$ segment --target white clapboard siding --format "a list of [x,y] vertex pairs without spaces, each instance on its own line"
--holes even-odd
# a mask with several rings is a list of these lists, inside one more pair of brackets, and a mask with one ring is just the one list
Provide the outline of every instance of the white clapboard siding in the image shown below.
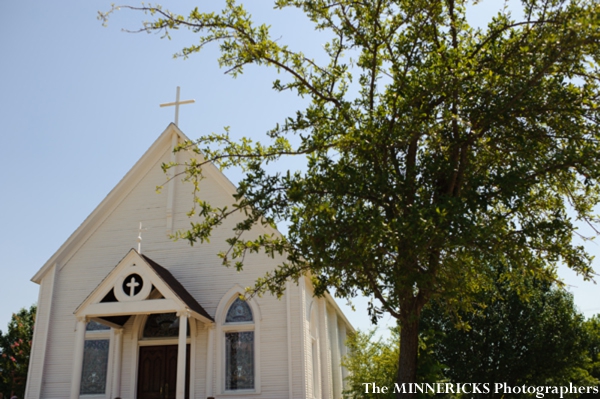
[[[216,321],[218,307],[234,287],[252,286],[255,280],[278,264],[279,259],[272,259],[261,254],[251,254],[246,257],[244,271],[223,267],[216,253],[227,249],[226,239],[232,235],[232,228],[243,216],[235,215],[213,233],[210,244],[191,246],[185,241],[173,242],[167,233],[189,228],[190,219],[186,216],[192,204],[191,184],[182,184],[178,177],[172,185],[165,185],[162,193],[156,194],[156,186],[164,184],[166,178],[159,166],[171,161],[171,136],[178,135],[182,141],[185,137],[175,125],[170,125],[142,158],[89,217],[33,278],[40,286],[39,306],[27,390],[27,399],[70,397],[76,322],[74,311],[101,283],[131,248],[137,248],[138,223],[143,222],[142,253],[167,269]],[[284,297],[279,300],[269,295],[251,299],[259,311],[255,316],[260,378],[260,394],[253,394],[252,398],[314,398],[314,388],[311,377],[313,364],[311,348],[309,314],[311,303],[318,308],[321,351],[319,355],[321,392],[326,392],[325,386],[331,386],[331,364],[320,364],[330,357],[328,323],[344,323],[343,333],[352,329],[335,304],[326,304],[326,299],[314,299],[309,279],[301,279],[298,285],[291,283]],[[217,397],[222,389],[217,368],[223,353],[217,329],[213,329],[212,348],[209,344],[210,326],[192,319],[192,342],[193,398],[205,398],[208,392]],[[138,342],[139,329],[144,316],[132,316],[123,328],[120,395],[123,399],[135,397]],[[215,205],[232,204],[233,186],[215,167],[208,167],[205,173],[206,179],[201,183],[202,197]],[[167,217],[170,189],[175,189],[172,204],[172,223]],[[248,238],[272,231],[259,226]],[[113,364],[109,364],[109,374],[113,372]],[[178,154],[179,161],[187,155]],[[108,386],[107,398],[112,394]],[[113,353],[112,361],[119,357]],[[212,360],[212,370],[207,370]],[[325,310],[330,307],[330,316]]]

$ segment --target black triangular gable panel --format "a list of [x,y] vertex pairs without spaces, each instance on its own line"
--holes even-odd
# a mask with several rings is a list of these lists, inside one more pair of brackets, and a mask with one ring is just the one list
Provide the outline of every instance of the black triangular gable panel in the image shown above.
[[118,302],[114,294],[114,288],[108,292],[100,302],[102,303],[113,302]]
[[110,316],[98,318],[100,319],[120,326],[124,326],[131,316],[127,315],[123,315],[125,316]]
[[[165,298],[163,294],[154,286],[152,286],[152,288],[150,296],[154,298],[152,299],[160,299]],[[159,297],[156,297],[156,293],[160,295]]]

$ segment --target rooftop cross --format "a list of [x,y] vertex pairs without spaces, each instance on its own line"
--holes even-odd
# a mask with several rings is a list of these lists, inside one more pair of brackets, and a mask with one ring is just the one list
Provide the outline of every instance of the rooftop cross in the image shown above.
[[188,100],[180,101],[180,88],[181,87],[177,86],[176,95],[176,101],[174,102],[160,104],[160,107],[175,106],[175,119],[174,121],[175,125],[178,125],[179,105],[182,104],[186,104],[195,103],[195,100]]

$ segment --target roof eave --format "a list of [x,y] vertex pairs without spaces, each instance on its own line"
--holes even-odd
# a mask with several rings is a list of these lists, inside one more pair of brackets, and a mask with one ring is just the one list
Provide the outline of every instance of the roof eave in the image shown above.
[[135,186],[132,182],[145,174],[150,167],[154,164],[156,160],[164,151],[165,146],[170,146],[172,134],[176,134],[183,140],[189,140],[185,135],[175,124],[171,123],[167,127],[142,156],[75,231],[69,237],[63,244],[38,271],[31,279],[32,282],[39,284],[47,272],[51,269],[52,265],[57,264],[61,267],[81,245],[88,237],[92,235],[97,228],[104,220],[120,203],[125,197]]

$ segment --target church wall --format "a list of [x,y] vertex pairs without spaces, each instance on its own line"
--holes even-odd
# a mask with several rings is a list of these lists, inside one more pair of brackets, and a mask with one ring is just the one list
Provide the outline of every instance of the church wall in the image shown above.
[[75,340],[75,334],[76,320],[73,313],[76,307],[104,276],[96,270],[92,270],[78,277],[65,267],[59,273],[60,277],[57,281],[55,286],[56,292],[54,296],[52,316],[49,332],[43,384],[42,397],[47,398],[64,398],[69,391],[72,372],[73,350],[73,344]]
[[[59,273],[60,277],[56,283],[52,319],[49,337],[45,375],[42,397],[55,398],[64,398],[70,389],[73,356],[73,343],[75,339],[75,326],[76,322],[73,312],[104,278],[127,252],[128,249],[135,246],[136,231],[141,217],[159,218],[160,201],[154,193],[154,185],[149,181],[155,179],[143,179],[129,194],[115,211],[104,221],[87,241],[66,263]],[[152,175],[162,174],[157,165],[148,173]]]
[[[225,227],[214,233],[210,245],[197,244],[191,248],[187,242],[173,242],[166,237],[167,227],[166,213],[167,193],[155,194],[155,186],[166,181],[159,164],[170,161],[170,151],[166,151],[150,170],[131,190],[114,210],[97,228],[84,244],[67,259],[61,259],[64,265],[56,282],[51,323],[49,327],[44,378],[40,396],[44,398],[66,398],[70,392],[76,321],[73,312],[98,285],[131,248],[137,246],[138,225],[140,221],[146,229],[143,233],[142,252],[169,270],[212,316],[224,294],[237,284],[242,287],[252,285],[257,277],[276,266],[276,261],[257,255],[247,256],[245,271],[238,273],[232,268],[224,268],[215,253],[225,249],[224,239],[229,236],[235,220],[228,221]],[[252,397],[277,399],[288,397],[288,351],[286,302],[267,295],[254,299],[260,308],[260,359],[262,393]],[[304,304],[298,303],[295,296],[291,303],[292,319],[292,362],[294,398],[300,398],[306,390],[302,358],[305,321],[303,315]],[[135,350],[131,320],[124,328],[121,387],[121,397],[131,399],[135,387],[131,386],[132,354]],[[199,331],[196,337],[196,355],[195,397],[205,398],[207,329]],[[173,218],[174,228],[187,228],[189,224],[186,214],[191,204],[190,185],[177,185]],[[204,181],[208,199],[218,203],[225,203],[230,200],[220,183]],[[213,374],[213,392],[215,396],[219,393],[216,370]],[[217,348],[215,338],[214,356],[221,356],[221,348]],[[48,296],[44,282],[41,288],[41,296]],[[33,357],[39,357],[41,352],[36,352]],[[294,293],[299,288],[293,285]],[[44,329],[40,323],[36,328]],[[35,379],[33,370],[30,378]],[[46,273],[45,280],[52,273]]]
[[137,343],[134,347],[134,326],[135,318],[133,317],[124,325],[123,332],[123,348],[122,353],[121,376],[121,385],[120,392],[122,398],[133,398],[131,387],[132,375],[132,367],[134,360],[134,355],[137,351]]
[[196,344],[195,349],[195,372],[196,378],[191,382],[194,384],[195,396],[197,398],[206,398],[206,374],[207,354],[208,330],[205,325],[199,322],[196,322],[197,330],[196,336],[192,337]]
[[321,391],[322,399],[328,399],[333,398],[332,383],[332,367],[331,344],[329,338],[329,327],[327,309],[327,305],[325,300],[318,300],[319,317],[318,321],[319,327],[320,355]]
[[302,337],[303,319],[302,289],[300,285],[292,284],[287,285],[289,286],[290,303],[291,349],[292,388],[293,398],[306,397],[305,392],[305,383],[303,363],[303,357],[304,345]]
[[288,386],[287,341],[285,301],[269,300],[261,301],[261,312],[263,316],[260,327],[261,353],[261,381],[263,397],[268,398],[279,398],[287,396]]
[[[313,373],[318,372],[318,366],[315,371],[315,361],[318,362],[318,359],[313,359],[312,346],[311,321],[311,313],[314,309],[318,312],[320,298],[314,297],[314,290],[307,278],[303,282],[303,297],[300,302],[303,306],[302,315],[303,315],[301,328],[303,332],[302,340],[305,350],[301,350],[303,366],[304,370],[305,378],[301,381],[303,385],[302,388],[307,398],[320,398],[317,394],[318,390],[313,381]],[[325,346],[321,345],[320,350],[324,350]],[[319,376],[316,380],[320,380]]]
[[212,346],[207,346],[207,356],[211,356],[212,372],[210,377],[205,375],[205,379],[207,379],[207,384],[209,383],[208,380],[210,380],[210,392],[206,392],[212,394],[214,397],[217,391],[216,364],[216,357],[218,352],[217,350],[215,328],[212,332],[213,336]]
[[[205,244],[197,244],[191,249],[186,242],[186,251],[176,250],[170,247],[154,255],[150,250],[145,253],[161,264],[160,256],[164,258],[164,264],[177,253],[178,262],[170,270],[198,300],[209,313],[214,315],[217,307],[226,292],[236,285],[242,287],[253,286],[256,279],[277,265],[276,261],[262,255],[250,254],[246,256],[244,270],[238,273],[233,267],[227,268],[222,265],[217,253],[228,249],[225,239],[232,236],[232,228],[241,218],[237,215],[226,221],[222,227],[214,231],[209,246]],[[288,381],[286,307],[285,298],[279,300],[266,293],[262,298],[252,298],[258,304],[262,318],[260,325],[260,346],[261,350],[260,361],[262,393],[260,397],[279,398],[288,396]],[[190,221],[186,214],[192,206],[191,184],[179,184],[177,188],[176,200],[174,206],[174,229],[187,229]],[[211,179],[212,171],[206,171],[207,179],[201,183],[202,198],[215,205],[222,205],[231,201],[231,196],[227,189],[231,189],[226,182],[220,183],[215,179]],[[215,383],[213,390],[216,395],[221,388],[216,371],[213,375]],[[215,337],[215,356],[220,356],[222,349],[217,347],[219,340]],[[188,272],[195,269],[194,273]]]
[[38,298],[37,315],[32,345],[32,353],[29,366],[29,374],[26,397],[36,397],[40,395],[42,381],[42,377],[45,361],[45,356],[47,348],[45,343],[48,332],[51,310],[51,298],[55,275],[54,268],[46,275],[41,284]]
[[337,313],[330,304],[327,304],[327,316],[329,337],[329,351],[331,352],[332,384],[333,397],[337,398],[341,397],[343,381],[342,383],[341,360],[339,338]]
[[305,288],[306,294],[304,302],[303,323],[304,339],[304,343],[307,350],[303,351],[303,355],[306,369],[306,378],[305,380],[307,396],[309,398],[315,398],[315,388],[312,379],[313,371],[313,358],[311,349],[312,341],[310,327],[310,314],[312,306],[315,306],[318,299],[314,297],[314,293],[312,285],[307,280],[305,283]]

